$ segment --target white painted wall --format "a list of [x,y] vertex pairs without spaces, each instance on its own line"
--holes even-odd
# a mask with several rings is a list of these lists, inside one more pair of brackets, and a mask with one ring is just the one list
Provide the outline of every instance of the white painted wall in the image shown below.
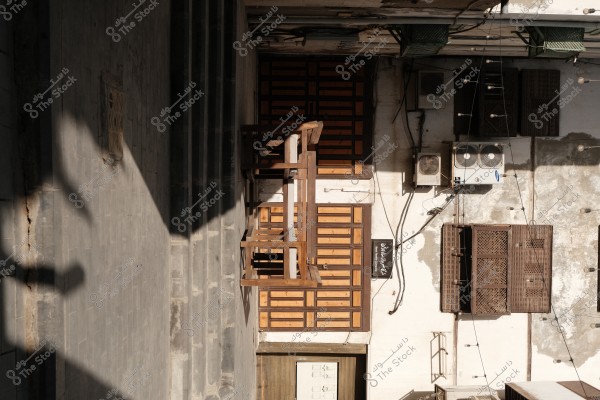
[[[590,8],[600,9],[600,3],[596,0],[579,0],[575,1],[569,0],[518,0],[514,1],[510,1],[508,12],[511,13],[522,13],[535,14],[539,12],[541,14],[583,15],[583,9]],[[598,10],[595,14],[598,15]]]
[[[511,165],[506,170],[509,177],[489,191],[478,190],[462,197],[465,223],[526,223],[520,208],[522,196],[528,219],[539,219],[539,212],[550,209],[546,223],[554,224],[553,303],[565,328],[565,336],[581,378],[600,388],[600,329],[590,329],[590,322],[600,322],[600,314],[595,310],[596,274],[583,272],[583,268],[597,265],[597,240],[600,211],[581,215],[580,208],[598,208],[600,181],[599,173],[600,150],[576,151],[577,144],[591,144],[593,138],[600,138],[598,104],[600,85],[594,83],[581,86],[582,92],[560,111],[560,137],[547,139],[537,145],[535,179],[527,166],[531,161],[530,138],[512,138],[512,155],[506,151],[506,164],[526,166],[517,168],[521,197],[517,189]],[[441,224],[454,221],[455,206],[451,204],[427,226],[403,256],[406,289],[403,302],[396,313],[389,315],[399,290],[395,270],[391,280],[372,280],[372,331],[368,333],[319,333],[311,338],[311,342],[368,343],[368,399],[398,399],[411,390],[433,390],[432,373],[437,372],[437,364],[432,366],[432,354],[435,350],[434,332],[443,332],[448,354],[444,364],[445,376],[434,381],[441,385],[485,385],[484,370],[493,389],[502,389],[506,381],[527,381],[528,314],[514,314],[494,319],[472,319],[469,314],[459,317],[455,334],[454,315],[440,312],[440,246]],[[374,179],[357,185],[339,180],[318,182],[317,202],[352,201],[353,192],[323,191],[327,188],[371,191],[363,195],[373,204],[372,238],[382,239],[393,237],[384,213],[382,199],[393,229],[398,223],[412,183],[412,160],[409,143],[400,117],[391,124],[402,98],[402,76],[400,67],[383,58],[379,65],[375,94],[376,111],[374,144],[387,134],[399,148],[376,167],[379,187]],[[553,359],[569,359],[563,340],[546,315],[532,314],[532,380],[577,380],[573,365],[567,362],[555,364]],[[444,109],[426,111],[423,151],[443,151],[443,141],[454,141],[452,130],[453,108],[451,101]],[[562,82],[583,76],[600,80],[600,66],[553,61],[505,60],[505,67],[560,69]],[[448,191],[439,193],[431,189],[418,189],[412,201],[404,230],[410,234],[417,231],[428,218],[427,211],[443,204]],[[261,333],[261,341],[290,342],[294,333]],[[459,67],[464,59],[439,59],[422,61],[445,68]],[[553,207],[570,183],[572,194]],[[413,134],[417,135],[417,125],[411,116]],[[574,305],[573,310],[565,316],[561,315]],[[458,344],[454,350],[454,334]]]

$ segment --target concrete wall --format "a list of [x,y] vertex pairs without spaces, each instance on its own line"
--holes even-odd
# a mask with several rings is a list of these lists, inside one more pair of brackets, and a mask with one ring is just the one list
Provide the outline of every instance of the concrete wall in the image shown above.
[[[186,118],[168,130],[171,138],[171,184],[171,241],[172,267],[171,280],[171,394],[173,399],[240,399],[248,395],[254,396],[256,376],[256,293],[239,288],[240,256],[239,246],[245,225],[243,186],[239,164],[239,125],[254,122],[255,56],[239,57],[233,50],[233,43],[246,26],[245,9],[236,2],[207,1],[199,3],[192,1],[174,6],[175,35],[172,39],[172,65],[183,74],[173,76],[172,82],[181,92],[192,80],[205,95]],[[187,206],[201,214],[196,222],[187,224],[180,215]],[[205,201],[217,200],[206,205],[198,199],[208,190]]]
[[[502,389],[506,381],[524,381],[528,379],[528,314],[514,314],[497,318],[474,318],[463,314],[456,322],[453,314],[440,313],[440,240],[442,223],[455,221],[454,214],[459,213],[461,222],[474,223],[524,224],[526,220],[521,208],[521,197],[528,221],[554,225],[552,304],[564,329],[566,340],[581,379],[598,386],[600,365],[598,334],[589,324],[600,322],[600,314],[596,313],[597,273],[584,272],[584,267],[597,267],[599,212],[580,213],[581,208],[595,209],[600,183],[597,177],[600,160],[598,150],[577,151],[577,144],[598,145],[596,101],[600,88],[588,83],[560,111],[560,137],[536,139],[533,152],[531,138],[511,138],[512,151],[505,154],[507,179],[490,189],[473,188],[473,193],[460,196],[460,210],[457,199],[434,219],[412,243],[407,243],[403,258],[406,288],[403,302],[396,313],[390,316],[399,289],[396,270],[391,280],[372,280],[372,334],[351,333],[347,341],[368,343],[368,399],[398,399],[411,390],[432,390],[434,383],[445,385],[485,385],[484,368],[493,389]],[[383,203],[393,229],[399,222],[402,209],[411,193],[413,162],[402,115],[392,122],[402,98],[402,70],[399,62],[380,59],[375,94],[375,145],[387,134],[399,148],[376,166],[378,180],[353,185],[349,182],[319,181],[318,201],[364,201],[373,203],[372,238],[393,238],[384,213]],[[531,380],[578,380],[560,332],[551,323],[552,314],[532,314],[531,319]],[[423,151],[445,153],[443,170],[446,175],[449,163],[447,142],[453,141],[453,104],[450,100],[444,109],[425,111]],[[409,234],[416,233],[429,217],[427,211],[443,205],[450,191],[438,189],[420,188],[416,192],[410,206],[404,230]],[[560,69],[562,83],[584,76],[592,79],[600,75],[600,67],[588,64],[576,64],[553,61],[505,60],[505,67]],[[444,363],[445,376],[434,381],[432,374],[438,370],[437,359],[431,360],[437,345],[433,332],[442,332],[448,354]],[[448,69],[461,66],[465,59],[420,60],[426,64]],[[320,332],[312,341],[343,343],[348,335]],[[325,193],[324,187],[342,187],[366,191],[366,195],[358,198],[353,194]],[[291,341],[293,333],[262,333],[261,341]],[[408,112],[413,135],[418,136],[418,112]],[[575,82],[563,95],[563,99],[579,86]],[[520,194],[513,176],[517,172]]]
[[[118,393],[129,399],[239,399],[255,391],[256,310],[252,305],[253,293],[239,288],[239,243],[244,226],[243,184],[238,167],[238,125],[254,122],[253,94],[255,85],[255,58],[249,57],[236,64],[232,47],[216,46],[215,36],[233,43],[233,23],[218,0],[196,7],[196,14],[184,14],[171,1],[145,2],[128,17],[129,29],[114,29],[116,20],[129,14],[135,6],[115,1],[92,4],[68,1],[50,5],[33,3],[15,13],[14,25],[0,23],[0,128],[2,132],[0,187],[1,240],[0,259],[20,258],[14,276],[0,277],[2,333],[0,399],[105,399]],[[216,180],[225,195],[203,220],[181,235],[171,218],[197,198],[198,189]],[[176,129],[161,132],[153,119],[170,106],[193,78],[211,100],[198,102],[181,120]],[[111,139],[107,138],[105,76],[123,92],[123,154],[113,163]],[[37,370],[17,383],[5,374],[31,355]],[[51,106],[35,114],[22,109],[25,103],[37,104],[33,96],[51,87],[43,99],[54,98]],[[197,315],[198,330],[194,336],[182,333],[182,323]],[[184,19],[189,24],[184,30],[187,42],[173,41],[181,31],[172,22]],[[51,358],[37,365],[35,356],[56,348]],[[92,198],[84,198],[81,186],[89,183]],[[56,97],[52,91],[70,80],[63,93]],[[173,42],[186,58],[175,58]],[[16,57],[13,63],[12,30],[15,34]],[[244,22],[243,7],[229,7],[239,13]],[[222,12],[222,20],[209,18],[215,12]],[[173,308],[174,298],[185,306]],[[213,75],[201,69],[204,62]]]
[[[48,292],[39,294],[62,320],[50,333],[66,363],[62,372],[58,365],[58,374],[65,374],[57,384],[57,397],[67,399],[100,398],[108,394],[88,383],[90,375],[131,398],[168,399],[169,321],[169,269],[168,228],[165,224],[168,210],[169,137],[155,130],[149,120],[170,103],[169,60],[164,55],[169,53],[170,3],[164,0],[140,22],[134,13],[128,19],[137,25],[116,43],[106,32],[116,19],[129,13],[133,5],[114,1],[93,4],[67,0],[50,7],[50,77],[67,67],[76,81],[51,109],[53,145],[53,179],[48,179],[32,212],[33,227],[44,246],[52,252],[47,258],[65,269],[78,264],[82,269],[83,281],[66,296],[53,298]],[[98,137],[104,129],[100,110],[104,101],[101,76],[107,72],[121,80],[124,97],[124,118],[123,159],[109,169]],[[110,177],[106,184],[94,185],[97,195],[80,209],[69,199],[70,190],[98,177]],[[39,331],[48,331],[48,323],[40,320]],[[103,299],[103,285],[108,285],[111,293]],[[119,272],[130,260],[132,264],[120,277]]]

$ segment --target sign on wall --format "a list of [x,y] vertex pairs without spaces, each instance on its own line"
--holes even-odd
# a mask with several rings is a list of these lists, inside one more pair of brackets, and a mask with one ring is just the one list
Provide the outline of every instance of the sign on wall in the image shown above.
[[296,400],[338,400],[338,362],[297,362],[296,366],[297,370]]
[[372,239],[372,267],[373,265],[372,274],[372,278],[389,278],[391,277],[393,262],[393,239]]

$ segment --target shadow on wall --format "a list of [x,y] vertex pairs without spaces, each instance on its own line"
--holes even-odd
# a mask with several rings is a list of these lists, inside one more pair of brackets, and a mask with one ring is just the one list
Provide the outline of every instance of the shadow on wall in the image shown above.
[[[48,297],[66,298],[86,283],[85,266],[78,264],[63,266],[10,261],[14,254],[8,248],[0,248],[0,260],[4,260],[0,269],[0,347],[0,399],[51,399],[61,396],[73,398],[73,393],[85,393],[89,399],[125,398],[122,392],[95,377],[94,372],[67,360],[64,351],[52,344],[52,333],[62,337],[67,329],[57,321],[42,327],[50,311],[47,303],[16,305],[21,299],[21,293],[39,286]],[[46,110],[34,119],[21,105],[31,102],[36,94],[44,92],[54,77],[50,72],[50,9],[46,2],[33,2],[26,7],[10,22],[1,27],[14,35],[13,81],[6,86],[17,89],[10,108],[17,120],[16,127],[0,138],[0,147],[8,150],[9,168],[2,168],[0,174],[0,201],[4,221],[13,220],[31,224],[29,209],[24,213],[28,200],[38,195],[44,185],[49,185],[65,194],[65,198],[74,203],[84,196],[71,177],[75,174],[62,167],[64,143],[59,142],[51,120],[52,110]],[[235,180],[228,176],[224,178],[218,166],[222,153],[213,150],[225,145],[223,135],[208,135],[207,130],[199,140],[209,140],[204,149],[216,161],[213,174],[203,174],[203,166],[199,164],[193,185],[198,191],[193,195],[183,176],[160,182],[140,148],[148,141],[158,138],[165,144],[161,150],[176,155],[187,153],[187,149],[177,147],[188,138],[184,128],[174,123],[170,133],[154,132],[137,140],[138,149],[131,146],[131,153],[166,228],[175,235],[187,237],[192,230],[199,230],[236,206],[234,191],[224,192],[220,182]],[[80,133],[88,132],[97,149],[96,156],[103,159],[105,165],[113,158],[119,159],[119,139],[127,144],[128,137],[106,137],[101,134],[109,129],[83,106],[92,103],[103,110],[97,114],[106,119],[111,107],[102,75],[86,74],[77,77],[77,86],[92,88],[92,99],[69,110],[61,110],[62,116],[71,115],[77,126],[85,127]],[[15,335],[23,331],[13,326],[24,321],[38,321],[39,326],[28,326],[21,344],[13,342]],[[89,207],[79,207],[75,204],[76,213],[90,226],[102,222],[93,220]],[[0,238],[13,238],[18,227],[3,222]],[[114,87],[123,79],[123,66],[114,64],[116,80],[110,82]],[[178,168],[187,167],[191,161],[182,155],[174,160]],[[18,319],[13,313],[16,307],[34,315]],[[169,210],[164,195],[170,192],[173,208]],[[195,216],[193,225],[182,221],[189,215]],[[52,212],[53,204],[44,204],[44,212]],[[138,375],[131,384],[141,384],[144,378]],[[48,337],[36,337],[39,331],[49,331]],[[245,295],[246,314],[248,319],[250,303]],[[191,153],[197,159],[202,157],[201,149]],[[172,99],[177,100],[177,90],[172,90]],[[223,165],[231,165],[232,160],[222,160]],[[80,71],[95,70],[85,65]],[[60,393],[60,385],[65,385],[64,392]],[[235,188],[235,182],[229,182],[230,188]],[[121,109],[121,117],[129,110]],[[187,224],[183,231],[178,224]],[[26,233],[34,238],[34,231]],[[94,60],[84,61],[93,64]]]

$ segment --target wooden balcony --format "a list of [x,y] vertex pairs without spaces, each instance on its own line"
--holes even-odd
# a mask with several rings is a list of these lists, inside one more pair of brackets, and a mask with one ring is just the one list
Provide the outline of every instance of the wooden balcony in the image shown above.
[[[242,127],[246,156],[243,164],[246,175],[249,181],[248,228],[241,243],[243,251],[244,268],[241,281],[241,286],[282,287],[317,287],[321,281],[316,263],[316,235],[310,231],[316,224],[315,193],[316,165],[316,149],[323,127],[323,123],[315,121],[302,124],[286,136],[274,138],[268,128],[255,126],[246,126]],[[256,201],[256,178],[266,178],[282,180],[283,202],[279,204],[283,210],[283,229],[258,229],[257,209],[260,204]]]

